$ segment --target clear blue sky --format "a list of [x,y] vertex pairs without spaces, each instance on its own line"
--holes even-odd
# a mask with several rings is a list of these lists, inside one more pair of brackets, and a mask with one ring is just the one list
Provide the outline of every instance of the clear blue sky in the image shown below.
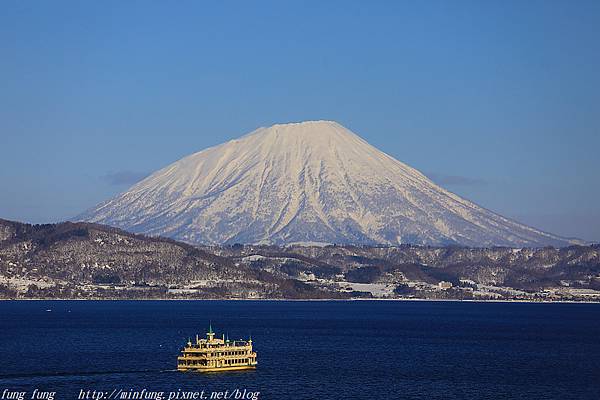
[[132,181],[186,155],[273,123],[325,118],[338,121],[393,156],[426,173],[447,188],[490,209],[554,233],[600,241],[600,1],[346,1],[270,2],[176,1],[3,1],[0,7],[0,217],[31,222],[44,222],[64,220],[127,188]]

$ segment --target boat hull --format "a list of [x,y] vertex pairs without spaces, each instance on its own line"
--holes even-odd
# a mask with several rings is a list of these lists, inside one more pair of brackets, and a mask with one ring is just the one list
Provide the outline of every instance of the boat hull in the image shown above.
[[206,372],[211,372],[232,371],[253,370],[257,369],[255,365],[242,365],[240,366],[235,366],[213,367],[203,367],[181,366],[177,367],[178,371],[187,372],[185,371]]

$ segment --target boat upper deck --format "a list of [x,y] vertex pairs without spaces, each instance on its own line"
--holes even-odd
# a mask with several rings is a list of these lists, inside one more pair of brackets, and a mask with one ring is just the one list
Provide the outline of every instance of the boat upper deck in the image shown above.
[[194,343],[190,338],[184,348],[183,352],[211,352],[215,350],[224,351],[229,351],[252,352],[252,339],[245,340],[241,339],[237,340],[232,340],[226,339],[224,333],[222,338],[215,338],[211,326],[207,334],[207,338],[199,338],[197,335]]

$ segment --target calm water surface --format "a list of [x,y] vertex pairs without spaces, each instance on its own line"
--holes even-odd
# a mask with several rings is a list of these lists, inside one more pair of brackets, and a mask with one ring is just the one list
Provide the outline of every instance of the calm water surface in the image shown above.
[[[562,304],[356,301],[352,302],[204,301],[6,301],[0,303],[0,394],[3,389],[30,391],[35,389],[57,391],[56,399],[76,399],[81,390],[146,389],[156,391],[198,390],[217,391],[240,389],[259,392],[263,399],[600,399],[600,304]],[[259,364],[257,371],[211,374],[181,373],[174,371],[177,355],[187,338],[206,331],[209,319],[218,334],[226,330],[231,338],[253,337]]]

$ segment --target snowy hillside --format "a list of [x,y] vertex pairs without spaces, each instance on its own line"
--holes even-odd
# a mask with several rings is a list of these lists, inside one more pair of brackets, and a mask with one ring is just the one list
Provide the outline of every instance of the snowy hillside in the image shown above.
[[378,150],[352,132],[337,123],[328,121],[310,121],[261,128],[242,137],[188,156],[156,172],[120,195],[99,205],[80,216],[79,220],[101,223],[123,228],[133,232],[165,236],[192,243],[214,244],[229,243],[269,243],[280,244],[303,243],[412,244],[487,246],[562,246],[570,243],[567,239],[545,233],[510,220],[480,207],[438,186],[418,171]]

